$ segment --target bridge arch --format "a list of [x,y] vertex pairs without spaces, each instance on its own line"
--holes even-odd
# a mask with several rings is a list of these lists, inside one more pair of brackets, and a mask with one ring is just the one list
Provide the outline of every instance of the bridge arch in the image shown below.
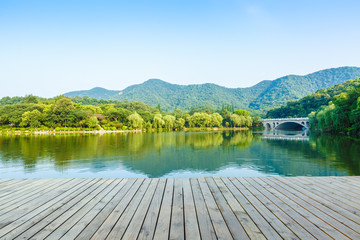
[[289,122],[284,122],[277,125],[276,126],[274,129],[281,130],[301,130],[305,128],[306,128],[305,124],[293,121],[287,121]]
[[263,119],[262,122],[265,128],[269,130],[271,129],[286,130],[297,130],[308,129],[310,126],[309,122],[309,118],[282,118],[278,119]]

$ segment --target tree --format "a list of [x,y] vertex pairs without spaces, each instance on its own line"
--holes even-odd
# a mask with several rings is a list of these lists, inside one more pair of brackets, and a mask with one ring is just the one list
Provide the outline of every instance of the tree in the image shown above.
[[146,130],[147,129],[151,129],[152,127],[152,126],[151,122],[146,122],[144,126]]
[[155,129],[161,128],[165,125],[165,121],[163,119],[161,114],[155,114],[153,121],[153,128],[157,128]]
[[223,117],[218,113],[214,113],[210,115],[211,120],[211,124],[209,124],[213,127],[220,127],[222,125]]
[[184,112],[179,109],[175,109],[174,112],[174,114],[173,115],[177,118],[183,118],[184,113],[182,113]]
[[23,114],[22,115],[22,120],[20,125],[23,126],[27,126],[34,127],[36,128],[40,126],[44,118],[42,113],[36,109],[32,111],[28,111]]
[[182,130],[184,128],[185,124],[185,120],[182,118],[178,118],[177,120],[176,118],[175,124],[175,128],[178,130]]
[[232,114],[230,117],[231,121],[233,127],[239,127],[243,125],[244,124],[244,120],[245,120],[243,116],[240,116],[236,114]]
[[253,122],[253,118],[249,116],[246,116],[245,119],[245,126],[250,127],[252,126]]
[[86,120],[86,125],[90,128],[95,128],[97,127],[99,123],[97,118],[94,116],[91,117]]
[[250,115],[250,112],[242,109],[237,109],[234,113],[238,115],[238,116],[242,116],[247,117]]
[[210,126],[211,122],[211,118],[207,113],[203,113],[195,112],[192,116],[188,117],[187,120],[189,122],[189,126],[192,127],[206,127]]
[[34,104],[38,103],[38,101],[37,97],[34,96],[30,94],[31,95],[26,95],[22,100],[23,103],[36,103]]
[[174,128],[175,122],[175,117],[171,115],[165,115],[163,119],[165,123],[165,128],[169,130],[172,130]]
[[70,113],[71,112],[75,109],[74,104],[69,97],[60,97],[55,103],[52,110],[52,117],[54,122],[59,123],[61,124],[59,125],[65,125],[66,128],[66,122]]
[[160,113],[162,112],[161,107],[159,102],[156,108]]
[[141,129],[143,125],[144,120],[143,119],[137,112],[134,112],[134,113],[128,116],[129,125],[135,129]]

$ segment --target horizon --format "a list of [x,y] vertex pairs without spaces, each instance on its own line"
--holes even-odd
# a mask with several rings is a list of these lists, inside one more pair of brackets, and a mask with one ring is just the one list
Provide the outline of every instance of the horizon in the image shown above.
[[89,89],[99,86],[106,89],[124,89],[129,86],[142,83],[148,79],[160,79],[169,83],[183,85],[211,83],[229,88],[244,88],[253,86],[264,80],[272,80],[289,75],[304,75],[324,69],[346,66],[360,66],[360,49],[357,40],[360,36],[359,32],[354,30],[360,28],[360,20],[356,17],[360,2],[353,0],[339,2],[319,1],[303,1],[299,3],[278,0],[270,3],[262,0],[256,2],[231,0],[226,2],[211,0],[171,2],[160,0],[149,2],[141,0],[124,3],[110,0],[105,2],[91,1],[46,1],[42,0],[30,1],[0,1],[0,27],[2,34],[0,41],[0,78],[5,84],[0,90],[0,97],[34,95],[48,98],[79,89]]

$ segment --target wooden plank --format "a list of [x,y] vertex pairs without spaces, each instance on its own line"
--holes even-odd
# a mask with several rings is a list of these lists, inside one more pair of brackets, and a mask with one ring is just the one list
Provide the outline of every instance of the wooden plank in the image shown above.
[[212,193],[220,211],[222,214],[231,232],[234,239],[249,239],[249,237],[246,232],[245,230],[234,214],[224,198],[220,192],[218,187],[216,185],[213,178],[205,178],[208,185]]
[[4,198],[1,202],[0,213],[0,220],[2,215],[15,209],[26,204],[31,204],[32,201],[38,201],[38,198],[51,191],[54,190],[58,189],[58,186],[70,181],[74,181],[71,179],[59,179],[61,180],[54,181],[50,181],[38,182],[35,184],[28,187],[25,191],[26,192],[20,191],[8,196],[8,198]]
[[94,183],[93,182],[93,187],[89,189],[90,190],[84,193],[90,193],[91,191],[91,197],[87,194],[84,195],[90,197],[87,197],[83,198],[74,205],[73,205],[69,208],[67,207],[65,212],[62,212],[56,219],[52,219],[52,221],[49,221],[47,225],[39,231],[37,232],[32,232],[32,239],[43,239],[47,237],[49,235],[55,230],[64,222],[74,214],[80,209],[88,202],[94,197],[96,197],[103,189],[108,184],[104,184],[105,182],[110,180],[102,179],[98,179],[100,180]]
[[75,203],[84,196],[84,193],[89,193],[96,185],[93,183],[99,181],[99,179],[89,179],[81,184],[76,185],[76,187],[72,190],[79,195],[70,194],[62,200],[58,202],[49,208],[38,214],[34,217],[32,217],[31,221],[26,221],[26,219],[22,219],[23,223],[19,227],[5,235],[8,239],[29,239],[36,233],[46,226],[58,217],[67,210]]
[[[117,182],[112,179],[105,179],[97,190],[97,194],[86,200],[88,200],[86,204],[80,207],[78,206],[72,208],[72,211],[68,211],[67,214],[64,214],[59,218],[54,221],[43,230],[41,231],[39,235],[33,236],[37,239],[43,236],[49,239],[59,239],[63,237],[70,229],[76,225],[78,221],[100,201],[117,185]],[[69,218],[70,212],[72,213]]]
[[220,239],[233,239],[232,235],[228,227],[212,194],[207,183],[206,182],[204,178],[198,178],[199,185],[207,206],[208,211],[215,230],[217,238]]
[[274,194],[271,193],[267,187],[268,185],[257,178],[246,178],[246,180],[252,184],[257,190],[263,194],[292,218],[297,222],[305,229],[311,233],[315,238],[320,239],[333,239],[323,231],[317,227],[317,225],[313,223],[308,219],[304,217],[291,207],[291,204],[287,205],[288,201],[283,201],[283,199],[279,198]]
[[200,234],[198,223],[197,215],[196,213],[194,200],[192,190],[190,183],[189,178],[183,178],[183,183],[184,205],[184,212],[185,234],[185,238],[188,239],[200,240],[201,239]]
[[333,194],[342,196],[342,197],[354,202],[355,203],[357,203],[359,198],[360,198],[360,192],[359,194],[360,189],[358,190],[354,187],[346,184],[340,183],[338,181],[324,177],[320,179],[316,178],[311,180],[313,183],[326,190],[333,193]]
[[80,219],[80,211],[76,213],[78,221],[74,220],[74,218],[68,220],[69,222],[71,221],[73,225],[71,228],[67,228],[63,227],[63,234],[61,239],[75,239],[88,225],[104,208],[116,195],[122,188],[124,184],[122,179],[115,179],[107,188],[107,189],[103,191],[103,198],[99,197],[99,201],[93,206],[89,206],[90,201],[84,209],[85,214]]
[[[0,188],[0,201],[1,203],[5,203],[9,201],[12,201],[17,198],[14,196],[19,193],[17,192],[23,191],[23,189],[25,189],[29,186],[31,186],[36,185],[38,181],[30,182],[32,181],[20,181],[17,183],[12,184],[14,185],[3,187],[5,188]],[[21,193],[20,196],[22,195]]]
[[[107,238],[110,239],[121,239],[133,217],[136,210],[138,206],[141,202],[144,196],[147,191],[149,186],[153,180],[148,178],[144,180],[138,191],[127,207],[124,212],[120,217],[115,225],[109,234]],[[155,190],[156,185],[152,185]]]
[[305,208],[296,202],[288,196],[288,193],[280,188],[277,189],[276,186],[274,187],[267,182],[268,178],[257,178],[258,182],[268,191],[270,192],[279,199],[286,203],[288,205],[298,213],[310,221],[316,226],[334,239],[341,238],[347,239],[347,237],[345,236],[332,226],[314,214],[305,207]]
[[164,194],[166,183],[166,178],[161,178],[159,181],[158,185],[155,192],[152,200],[145,218],[138,237],[137,239],[140,240],[149,239],[153,239],[154,234],[157,223]]
[[266,239],[262,232],[261,231],[253,221],[248,214],[232,194],[228,187],[226,185],[223,181],[222,178],[214,178],[214,180],[216,184],[220,190],[228,204],[241,224],[242,224],[250,239]]
[[16,191],[20,188],[28,184],[34,183],[36,180],[18,179],[9,179],[9,180],[0,184],[0,198],[6,196],[6,193],[12,193]]
[[146,179],[58,179],[0,180],[0,215],[0,239],[111,239],[116,238],[133,239],[234,239],[248,237],[252,239],[281,239],[279,232],[283,238],[322,239],[360,239],[359,193],[355,190],[360,178],[348,177],[285,177],[275,178],[238,178]]
[[[280,179],[274,178],[273,181],[280,181],[283,185],[283,186],[287,185],[286,189],[291,189],[288,187],[294,188],[293,192],[297,191],[302,193],[301,198],[305,201],[327,214],[348,227],[360,233],[360,219],[359,217],[347,211],[344,211],[344,209],[318,196],[313,194],[305,189],[301,188],[294,184],[286,183],[291,180],[287,179]],[[359,237],[360,239],[360,234]]]
[[[246,187],[248,191],[254,195],[258,200],[262,202],[267,209],[271,212],[283,223],[285,227],[292,231],[295,235],[296,234],[299,239],[317,239],[307,231],[298,223],[275,204],[261,192],[253,186],[254,182],[251,181],[251,178],[241,178],[241,181],[242,185]],[[291,233],[290,237],[287,232],[283,233],[284,232],[280,232],[278,233],[286,239],[290,238],[288,237],[294,238]]]
[[21,217],[27,214],[33,210],[41,206],[49,200],[63,193],[66,188],[74,185],[74,182],[69,179],[67,179],[60,182],[60,181],[55,185],[53,185],[50,192],[42,192],[35,200],[33,199],[30,201],[26,201],[25,200],[26,204],[21,204],[21,202],[9,207],[2,210],[0,210],[0,228],[1,228]]
[[129,179],[124,179],[120,184],[124,185],[118,193],[102,210],[82,231],[76,238],[77,239],[90,239],[95,233],[103,223],[105,219],[107,219],[111,213],[121,201],[125,195],[133,185],[136,180],[137,179],[131,178]]
[[320,191],[325,192],[332,197],[337,199],[350,201],[359,205],[357,202],[360,197],[360,193],[353,193],[355,192],[350,193],[349,191],[346,192],[338,191],[339,188],[348,188],[353,189],[353,187],[346,183],[338,181],[339,185],[334,186],[334,184],[330,184],[330,185],[325,182],[321,181],[315,181],[315,179],[311,179],[308,177],[300,177],[299,180],[306,186],[310,186]]
[[61,186],[61,190],[60,188],[56,193],[55,191],[53,196],[46,195],[39,201],[39,205],[35,207],[36,206],[30,205],[26,205],[23,210],[24,210],[24,214],[21,214],[24,216],[20,217],[16,216],[17,220],[13,221],[1,230],[2,233],[5,234],[17,228],[23,224],[39,215],[42,212],[55,204],[63,199],[67,196],[73,194],[77,188],[78,184],[76,184],[76,182],[71,181]]
[[339,184],[347,186],[353,188],[356,193],[358,193],[360,190],[360,182],[356,181],[351,181],[355,178],[351,177],[352,178],[345,177],[347,178],[343,177],[330,177],[330,179],[337,181]]
[[18,180],[16,179],[0,179],[0,184],[7,182],[13,181],[14,180]]
[[197,213],[198,222],[200,231],[201,238],[204,239],[217,239],[214,228],[212,224],[210,216],[207,207],[205,203],[205,200],[202,194],[199,183],[198,183],[197,179],[190,179],[194,200],[196,213]]
[[[5,204],[10,203],[10,204],[16,202],[14,201],[18,201],[21,196],[22,198],[31,196],[42,189],[41,188],[47,187],[46,183],[50,186],[55,184],[58,182],[56,181],[52,181],[48,179],[40,179],[42,180],[35,181],[31,183],[30,181],[29,184],[25,184],[15,189],[9,189],[2,194],[2,198],[0,200],[2,204],[1,203],[0,209],[3,209],[7,207]],[[64,179],[60,179],[60,181],[64,181]]]
[[168,178],[170,179],[167,179],[163,198],[156,227],[154,235],[154,239],[158,240],[167,239],[169,238],[170,226],[171,219],[172,205],[173,199],[174,183],[174,179],[172,178]]
[[0,200],[1,205],[0,208],[0,216],[10,210],[15,208],[19,205],[22,205],[27,202],[31,202],[33,199],[39,196],[39,192],[41,197],[46,191],[47,193],[46,189],[57,189],[60,184],[67,182],[72,181],[72,179],[60,179],[57,181],[53,181],[53,182],[47,179],[43,180],[34,182],[34,184],[27,185],[26,188],[21,189],[23,190],[16,191],[12,193],[1,199]]
[[[256,209],[253,205],[243,194],[243,189],[241,188],[239,189],[228,178],[224,178],[222,179],[231,192],[238,201],[240,204],[249,215],[255,223],[265,236],[268,239],[282,239],[281,237],[275,230],[265,219]],[[236,178],[231,180],[236,181]]]
[[265,203],[263,203],[259,200],[248,190],[246,188],[241,178],[231,178],[231,179],[233,183],[244,195],[253,206],[260,212],[267,222],[271,224],[272,226],[282,238],[287,239],[298,239],[298,237],[274,215],[274,213],[268,209],[265,205]]
[[[337,230],[332,232],[331,235],[332,236],[336,239],[344,239],[351,238],[353,234],[354,235],[358,234],[352,230],[345,225],[321,211],[312,205],[308,202],[303,200],[301,197],[304,197],[303,194],[293,190],[280,182],[272,178],[264,178],[263,180],[267,182],[271,186],[279,191],[284,193],[290,198],[298,204],[304,208],[308,210],[313,214],[317,216]],[[326,210],[330,211],[332,210],[327,208]]]
[[104,220],[103,224],[99,227],[95,233],[95,234],[90,238],[94,240],[101,239],[106,239],[110,232],[116,224],[119,219],[123,213],[125,209],[133,198],[136,192],[138,191],[144,180],[145,179],[137,179],[135,183],[133,184],[131,188],[125,195],[115,208],[108,217]]
[[[303,188],[316,195],[334,204],[343,209],[339,212],[342,214],[343,210],[347,210],[347,211],[360,217],[360,209],[352,206],[353,202],[351,202],[346,199],[332,193],[322,188],[318,187],[318,184],[314,184],[314,182],[310,182],[306,181],[309,179],[297,178],[294,182],[291,178],[289,181],[293,184]],[[358,219],[358,222],[360,222],[360,219]]]
[[[152,180],[140,203],[137,207],[136,211],[131,220],[124,234],[121,239],[127,240],[137,239],[137,238],[142,227],[142,223],[143,223],[149,209],[150,204],[154,195],[156,189],[159,182],[159,179],[152,179]],[[136,209],[136,205],[132,205],[135,207]]]
[[355,186],[359,186],[360,182],[360,177],[358,176],[347,176],[343,177],[330,177],[334,179],[334,178],[338,178],[338,180],[340,179],[345,180],[345,179],[349,182],[347,183],[351,183]]
[[170,230],[170,240],[173,239],[184,239],[184,226],[183,205],[183,198],[182,179],[180,178],[176,178],[174,184],[174,194],[173,199],[172,212]]

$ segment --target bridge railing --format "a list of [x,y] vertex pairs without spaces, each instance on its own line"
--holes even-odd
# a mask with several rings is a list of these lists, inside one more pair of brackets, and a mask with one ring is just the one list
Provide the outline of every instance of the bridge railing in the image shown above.
[[286,118],[270,119],[263,119],[260,121],[305,121],[303,120],[307,121],[310,119],[306,117],[307,118]]

